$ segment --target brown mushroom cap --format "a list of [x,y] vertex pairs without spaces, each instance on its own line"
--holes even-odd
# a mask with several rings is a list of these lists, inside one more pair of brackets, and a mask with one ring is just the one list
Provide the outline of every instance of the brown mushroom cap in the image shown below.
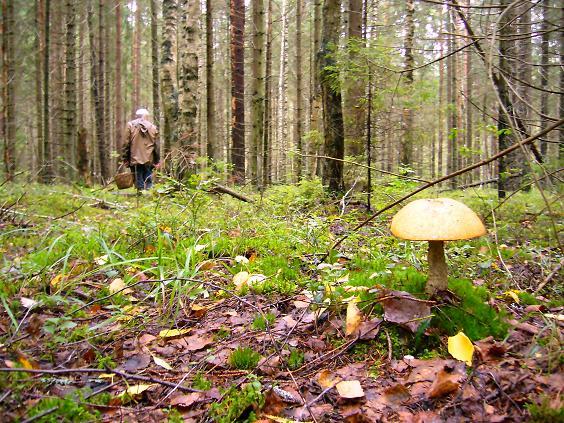
[[391,232],[396,237],[409,240],[432,241],[443,241],[468,239],[483,236],[486,232],[486,228],[478,216],[468,207],[462,203],[449,198],[438,198],[436,199],[424,199],[416,200],[406,205],[393,217],[391,225]]

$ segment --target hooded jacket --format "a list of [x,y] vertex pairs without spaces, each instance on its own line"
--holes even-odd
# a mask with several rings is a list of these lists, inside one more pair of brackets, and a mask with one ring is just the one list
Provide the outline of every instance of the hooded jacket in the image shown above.
[[157,127],[150,122],[140,118],[128,122],[126,132],[126,139],[124,145],[122,158],[124,162],[129,162],[130,166],[135,165],[158,164],[160,160],[160,155],[158,141],[158,132]]

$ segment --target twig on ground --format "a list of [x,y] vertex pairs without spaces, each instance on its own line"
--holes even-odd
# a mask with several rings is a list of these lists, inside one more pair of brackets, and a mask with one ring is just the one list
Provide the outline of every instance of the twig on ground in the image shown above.
[[156,378],[126,373],[113,369],[78,368],[74,369],[36,369],[14,368],[0,368],[0,372],[21,372],[37,374],[45,374],[54,375],[78,373],[94,373],[98,374],[111,373],[124,378],[127,379],[137,380],[154,383],[173,388],[186,392],[204,392],[201,390],[180,386],[175,383]]
[[540,292],[560,271],[562,267],[564,264],[564,258],[562,259],[561,259],[559,263],[553,270],[539,285],[535,291],[535,294]]

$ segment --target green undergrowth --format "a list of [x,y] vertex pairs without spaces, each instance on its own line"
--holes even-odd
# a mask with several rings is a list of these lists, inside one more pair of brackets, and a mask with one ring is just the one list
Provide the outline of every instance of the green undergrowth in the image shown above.
[[[197,176],[185,185],[159,185],[152,194],[138,198],[133,195],[75,186],[5,185],[0,188],[3,201],[23,216],[5,221],[0,239],[0,298],[11,322],[9,337],[25,312],[18,299],[23,296],[30,297],[55,314],[44,332],[54,349],[60,344],[63,327],[77,341],[93,335],[83,326],[73,327],[71,311],[85,304],[73,291],[83,283],[99,286],[90,295],[100,300],[109,294],[108,283],[119,277],[128,285],[135,283],[140,272],[150,279],[181,278],[144,288],[142,295],[164,306],[163,320],[168,320],[179,312],[179,298],[188,297],[192,300],[215,293],[195,282],[204,276],[233,290],[232,276],[242,271],[265,276],[264,280],[253,285],[253,293],[269,296],[292,295],[308,290],[323,300],[328,285],[332,304],[339,306],[347,295],[346,286],[369,288],[357,294],[365,311],[379,316],[383,310],[374,301],[378,290],[384,288],[406,291],[425,299],[427,243],[398,240],[388,233],[389,220],[397,208],[385,213],[356,233],[350,230],[368,215],[362,206],[349,207],[343,212],[341,203],[327,195],[318,180],[305,180],[296,185],[273,186],[261,194],[235,187],[254,200],[252,205],[224,195],[220,197],[206,193],[204,176]],[[486,303],[514,286],[503,265],[526,262],[539,266],[541,274],[548,274],[559,258],[549,255],[550,230],[561,229],[561,219],[547,213],[541,195],[535,190],[517,194],[500,208],[493,190],[473,189],[465,192],[423,193],[418,196],[449,196],[463,201],[483,216],[492,235],[473,240],[446,243],[446,251],[450,274],[450,288],[455,295],[453,302],[436,305],[430,328],[451,335],[462,329],[472,340],[491,335],[502,339],[506,330],[503,307],[496,311]],[[374,209],[378,209],[414,187],[413,183],[392,179],[381,180],[372,197]],[[133,304],[127,295],[118,294],[99,303],[111,311],[114,320],[127,315],[126,309]],[[326,260],[332,267],[321,269],[319,259],[343,233],[351,235]],[[523,305],[539,302],[525,284],[517,291]],[[204,263],[214,262],[213,269],[204,274]],[[551,284],[547,292],[557,294],[562,290]],[[415,350],[424,355],[429,341]],[[551,193],[552,211],[559,210]],[[255,330],[263,330],[263,322],[257,321]],[[249,262],[234,261],[237,256],[245,257]],[[134,324],[143,324],[143,317],[137,316]],[[361,194],[352,193],[353,199],[362,200]],[[473,280],[481,280],[481,286],[474,286]]]

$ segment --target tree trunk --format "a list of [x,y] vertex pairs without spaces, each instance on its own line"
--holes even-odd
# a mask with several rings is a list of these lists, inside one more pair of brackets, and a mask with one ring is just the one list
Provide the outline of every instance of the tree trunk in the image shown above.
[[343,117],[341,99],[341,90],[339,84],[339,78],[334,75],[335,60],[332,56],[334,48],[339,45],[340,19],[340,0],[325,0],[323,8],[323,29],[319,57],[318,70],[320,74],[320,79],[322,95],[324,127],[324,155],[338,160],[325,159],[323,174],[323,183],[327,185],[329,190],[334,193],[344,190],[343,175],[343,164],[340,160],[344,159],[344,136]]
[[182,162],[182,170],[194,171],[196,157],[198,153],[198,128],[197,124],[198,110],[198,46],[199,30],[198,26],[199,4],[198,0],[180,0],[179,7],[181,11],[180,18],[179,49],[179,66],[178,70],[179,90],[179,139],[183,157]]
[[271,169],[271,153],[272,113],[271,103],[272,91],[271,77],[272,67],[272,12],[273,0],[268,0],[267,15],[266,44],[266,63],[264,83],[265,100],[264,105],[265,113],[262,146],[262,183],[263,187],[270,185],[272,180]]
[[[539,69],[540,77],[540,84],[542,89],[544,90],[548,89],[549,63],[549,48],[550,38],[548,14],[550,9],[550,0],[542,0],[542,20],[540,29],[541,33],[541,50],[540,55],[541,65]],[[549,113],[548,102],[548,95],[541,93],[540,98],[540,131],[544,130],[549,124],[547,117]],[[547,134],[540,142],[540,151],[543,157],[547,157],[548,144],[546,141]]]
[[249,161],[249,170],[252,182],[256,186],[260,185],[260,180],[258,175],[259,161],[259,147],[263,141],[264,133],[265,90],[264,81],[265,63],[264,59],[265,27],[264,0],[253,0],[252,5],[253,35],[252,33],[253,47],[252,78],[251,91],[252,89],[252,108],[251,112],[252,120],[252,131]]
[[176,66],[177,12],[178,14],[176,0],[163,0],[163,28],[161,50],[161,96],[163,107],[164,122],[163,139],[163,158],[171,150],[171,146],[177,140],[177,129],[176,124],[178,116],[178,95],[176,85]]
[[142,14],[141,4],[141,0],[135,0],[135,24],[133,46],[132,79],[132,99],[131,112],[133,113],[142,106],[140,103],[140,72],[141,50],[141,42],[142,22],[141,18]]
[[295,159],[296,163],[295,175],[298,182],[301,179],[302,175],[302,162],[303,162],[301,154],[303,153],[302,138],[302,125],[303,103],[302,98],[303,94],[302,79],[302,7],[303,9],[302,0],[296,0],[296,21],[295,38],[296,48],[295,53],[296,84],[296,101],[295,108],[294,137],[296,148],[298,152]]
[[44,37],[45,37],[43,53],[43,116],[43,151],[41,178],[42,182],[47,183],[51,182],[53,175],[53,164],[52,162],[53,158],[50,140],[49,109],[49,72],[50,50],[50,0],[45,0],[44,31]]
[[205,18],[206,26],[206,123],[207,157],[212,160],[217,160],[219,157],[216,151],[217,142],[216,137],[215,96],[215,83],[213,71],[213,50],[214,46],[213,29],[213,0],[206,0],[206,14]]
[[[559,148],[558,157],[560,161],[564,156],[564,129],[560,128],[559,133]],[[564,31],[560,31],[559,48],[559,56],[560,63],[564,63]],[[564,95],[561,94],[559,97],[559,103],[558,107],[559,111],[559,116],[564,116]],[[560,70],[560,74],[559,89],[561,93],[564,92],[564,71]],[[562,23],[564,20],[564,8],[560,9],[561,13],[560,20]]]
[[115,118],[115,126],[116,148],[119,153],[122,151],[124,139],[123,138],[123,130],[125,125],[123,117],[123,105],[122,82],[122,46],[121,42],[122,36],[122,25],[121,0],[115,0],[114,4],[116,24],[115,28],[116,32],[115,55]]
[[245,15],[245,5],[243,0],[230,0],[230,31],[231,37],[230,41],[231,51],[231,103],[232,125],[231,129],[232,149],[231,157],[233,168],[233,180],[237,183],[243,183],[245,176],[245,133],[244,86],[245,82],[244,77],[244,37]]
[[[76,162],[77,133],[76,86],[76,9],[74,0],[66,0],[66,35],[65,86],[65,126],[64,130],[65,144],[65,148],[67,155],[67,162],[73,164]],[[76,176],[70,166],[70,174],[73,179]]]
[[275,152],[276,174],[286,176],[286,161],[287,141],[286,122],[287,100],[285,88],[286,88],[287,50],[287,31],[288,27],[287,16],[287,0],[282,0],[281,13],[281,20],[282,20],[278,78],[276,124],[276,147]]
[[[414,61],[413,50],[415,26],[414,19],[414,15],[415,9],[414,0],[406,0],[406,26],[404,71],[406,88],[406,93],[410,98],[413,94],[413,87],[414,77],[413,73]],[[400,164],[407,166],[413,166],[413,111],[408,107],[404,107],[403,116],[403,134],[400,152]]]
[[3,50],[4,58],[3,63],[4,73],[4,95],[3,99],[4,113],[4,150],[3,155],[5,170],[5,177],[7,181],[12,181],[14,177],[16,168],[15,157],[16,128],[15,109],[15,93],[16,81],[15,52],[14,33],[15,29],[14,12],[14,6],[13,1],[9,0],[3,2],[2,7],[3,29]]
[[42,57],[44,34],[44,5],[43,0],[35,0],[35,25],[37,29],[35,37],[35,46],[36,50],[35,65],[35,105],[37,133],[37,157],[35,171],[42,169],[43,164],[43,128],[42,105]]

